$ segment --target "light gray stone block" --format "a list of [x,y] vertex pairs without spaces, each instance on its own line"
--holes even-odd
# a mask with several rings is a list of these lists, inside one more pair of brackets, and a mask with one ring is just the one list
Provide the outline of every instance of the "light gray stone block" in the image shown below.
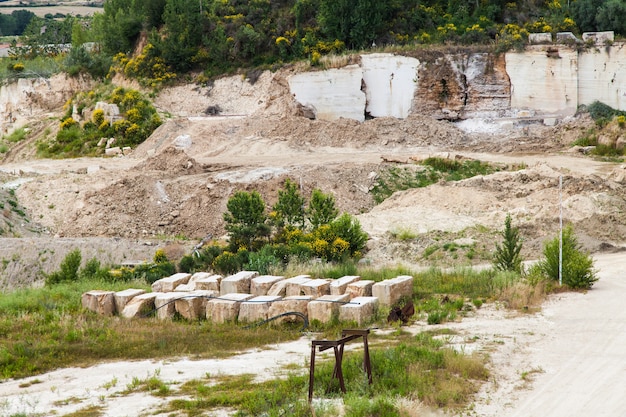
[[184,318],[190,320],[195,320],[206,317],[206,307],[209,300],[219,294],[215,291],[207,290],[197,290],[183,294],[181,293],[180,297],[176,299],[175,304],[176,311]]
[[238,318],[238,322],[253,322],[261,320],[265,320],[268,318],[268,314],[271,304],[275,302],[279,302],[283,299],[279,296],[275,296],[261,295],[260,296],[256,296],[248,300],[241,303]]
[[300,284],[300,292],[304,295],[308,295],[315,299],[320,297],[324,295],[329,295],[330,291],[330,284],[329,280],[323,279],[314,279]]
[[232,293],[222,295],[218,298],[209,300],[206,305],[206,318],[215,323],[223,323],[236,320],[238,316],[241,303],[253,297],[252,294]]
[[375,283],[372,288],[372,296],[377,297],[382,305],[388,306],[392,306],[401,299],[406,297],[411,298],[413,289],[413,276],[399,276],[395,278]]
[[155,307],[156,311],[156,317],[161,320],[172,319],[174,316],[176,311],[175,304],[175,300],[181,296],[181,294],[174,292],[168,292],[166,293],[158,293],[154,300]]
[[256,296],[267,295],[272,286],[279,281],[284,280],[284,276],[265,275],[255,277],[251,280],[251,284],[250,293]]
[[259,275],[257,271],[241,271],[233,275],[227,277],[221,280],[220,289],[220,294],[228,294],[233,293],[250,294],[250,289],[251,279]]
[[372,296],[372,288],[375,282],[371,280],[359,280],[361,281],[356,281],[350,284],[346,288],[346,292],[350,297],[351,299],[357,297],[367,297]]
[[284,280],[286,281],[285,294],[287,297],[294,296],[304,295],[301,288],[301,285],[311,280],[310,275],[301,275],[293,277]]
[[155,299],[160,293],[150,292],[152,293],[145,293],[137,296],[128,302],[124,309],[121,313],[122,316],[128,318],[136,318],[142,317],[150,313],[155,307]]
[[317,320],[323,323],[329,323],[334,317],[338,317],[340,305],[350,301],[349,294],[342,294],[340,295],[324,295],[308,303],[307,307],[308,317],[310,321]]
[[348,285],[352,283],[360,280],[360,276],[345,276],[331,281],[330,286],[330,295],[341,295],[345,294]]
[[116,292],[114,296],[115,304],[115,312],[121,312],[129,301],[136,296],[146,293],[146,291],[142,289],[134,289],[130,288],[132,289],[127,289],[122,291]]
[[220,291],[220,285],[223,278],[221,275],[210,274],[202,272],[203,273],[197,273],[192,276],[192,280],[195,275],[200,274],[194,281],[194,290],[205,290]]
[[178,286],[182,284],[187,284],[192,274],[186,273],[177,273],[167,277],[163,278],[156,281],[152,284],[152,292],[169,292],[173,291]]
[[84,308],[102,315],[112,315],[116,313],[115,304],[115,291],[93,290],[82,294],[81,299],[81,303]]
[[[268,318],[274,317],[289,312],[297,312],[302,314],[306,317],[308,317],[308,312],[307,308],[308,304],[313,298],[309,296],[289,296],[284,298],[281,302],[272,303],[268,312]],[[295,315],[289,315],[280,318],[273,321],[273,323],[294,322],[302,321],[302,319]]]
[[270,289],[266,295],[279,296],[284,297],[288,295],[287,292],[287,288],[292,285],[291,291],[297,293],[292,295],[299,295],[300,291],[299,284],[310,280],[310,275],[300,275],[293,277],[289,278],[276,282]]
[[377,297],[357,297],[350,300],[350,303],[339,306],[339,320],[347,322],[350,321],[356,322],[360,326],[369,322],[373,319],[378,307],[379,301]]

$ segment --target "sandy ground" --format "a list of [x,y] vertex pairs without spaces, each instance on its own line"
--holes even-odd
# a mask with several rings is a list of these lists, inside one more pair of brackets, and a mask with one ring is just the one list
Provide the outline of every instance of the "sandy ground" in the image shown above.
[[[520,314],[495,305],[485,305],[475,316],[464,318],[462,322],[442,325],[457,331],[457,335],[447,340],[456,348],[468,353],[476,351],[489,353],[491,378],[482,388],[475,400],[461,415],[488,417],[505,416],[581,416],[620,416],[626,408],[626,381],[623,377],[626,366],[626,311],[623,307],[623,300],[626,295],[626,280],[621,273],[626,254],[597,255],[595,264],[600,280],[587,293],[568,293],[552,295],[538,314]],[[243,353],[228,359],[203,360],[195,361],[184,358],[164,361],[143,361],[107,363],[84,369],[75,368],[59,370],[31,378],[0,383],[0,415],[8,416],[20,413],[27,415],[64,415],[94,404],[105,408],[105,416],[115,417],[149,415],[172,396],[164,399],[142,393],[123,393],[135,377],[141,380],[155,376],[175,387],[191,379],[214,375],[233,375],[254,372],[260,379],[279,377],[286,364],[300,364],[305,373],[310,353],[310,341],[315,335],[305,334],[300,340]],[[416,323],[409,329],[415,332],[429,328],[425,323]]]

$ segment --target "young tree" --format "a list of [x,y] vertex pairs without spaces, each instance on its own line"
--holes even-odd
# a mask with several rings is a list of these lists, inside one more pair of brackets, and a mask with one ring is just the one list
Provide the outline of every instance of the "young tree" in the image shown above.
[[503,240],[501,244],[496,243],[496,249],[494,257],[494,268],[503,271],[508,271],[521,272],[521,264],[522,260],[520,254],[522,247],[522,242],[519,233],[519,228],[511,226],[511,217],[508,213],[505,220],[505,228],[500,234]]
[[304,228],[305,216],[304,209],[305,205],[305,201],[298,189],[297,184],[289,179],[287,179],[284,184],[284,188],[278,191],[278,200],[272,209],[276,214],[276,219],[279,227],[283,227],[287,226],[302,229]]
[[[593,258],[587,253],[583,252],[570,224],[563,230],[562,245],[562,283],[572,288],[589,289],[594,283],[598,279],[593,268]],[[559,281],[559,238],[558,236],[545,244],[543,252],[544,258],[538,264],[540,269],[546,276],[555,281]]]
[[241,247],[249,250],[257,247],[260,239],[269,236],[270,228],[266,223],[265,204],[258,192],[254,191],[250,193],[245,191],[238,191],[227,201],[227,207],[228,211],[224,213],[223,217],[226,223],[226,229],[229,233],[229,240],[231,251],[236,253]]
[[312,193],[307,212],[307,217],[313,229],[317,229],[320,225],[328,224],[336,218],[339,212],[335,205],[335,200],[333,196],[329,194],[324,194],[320,189],[314,189]]

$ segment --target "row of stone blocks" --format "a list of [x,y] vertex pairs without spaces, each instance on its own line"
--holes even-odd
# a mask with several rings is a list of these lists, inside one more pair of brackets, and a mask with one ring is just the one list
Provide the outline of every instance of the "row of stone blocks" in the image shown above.
[[[347,276],[337,279],[312,279],[308,274],[287,278],[280,276],[260,275],[255,271],[242,271],[227,277],[201,272],[193,274],[180,273],[158,280],[152,284],[152,293],[139,289],[129,289],[117,292],[111,291],[93,290],[82,294],[82,307],[104,315],[118,314],[125,317],[142,317],[156,311],[156,317],[163,319],[173,318],[176,313],[189,320],[205,318],[217,323],[232,321],[253,322],[275,317],[285,313],[296,312],[314,320],[326,323],[336,317],[341,321],[353,321],[360,325],[371,321],[379,305],[392,306],[402,299],[412,296],[413,276],[401,276],[379,282],[361,280],[359,276]],[[276,322],[297,320],[296,316],[285,315]]]

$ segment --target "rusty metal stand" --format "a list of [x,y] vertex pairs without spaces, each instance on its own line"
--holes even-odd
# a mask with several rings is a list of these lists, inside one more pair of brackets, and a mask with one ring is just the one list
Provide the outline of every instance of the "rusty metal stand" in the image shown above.
[[346,392],[342,369],[342,362],[345,343],[356,339],[362,336],[364,345],[364,360],[363,364],[364,370],[367,374],[369,384],[372,384],[372,378],[371,367],[367,337],[370,331],[369,329],[364,330],[356,329],[347,329],[343,330],[341,339],[337,340],[312,340],[310,366],[309,389],[309,402],[312,401],[313,394],[314,378],[315,358],[316,348],[319,347],[319,352],[334,348],[335,363],[332,378],[338,378],[342,393]]

